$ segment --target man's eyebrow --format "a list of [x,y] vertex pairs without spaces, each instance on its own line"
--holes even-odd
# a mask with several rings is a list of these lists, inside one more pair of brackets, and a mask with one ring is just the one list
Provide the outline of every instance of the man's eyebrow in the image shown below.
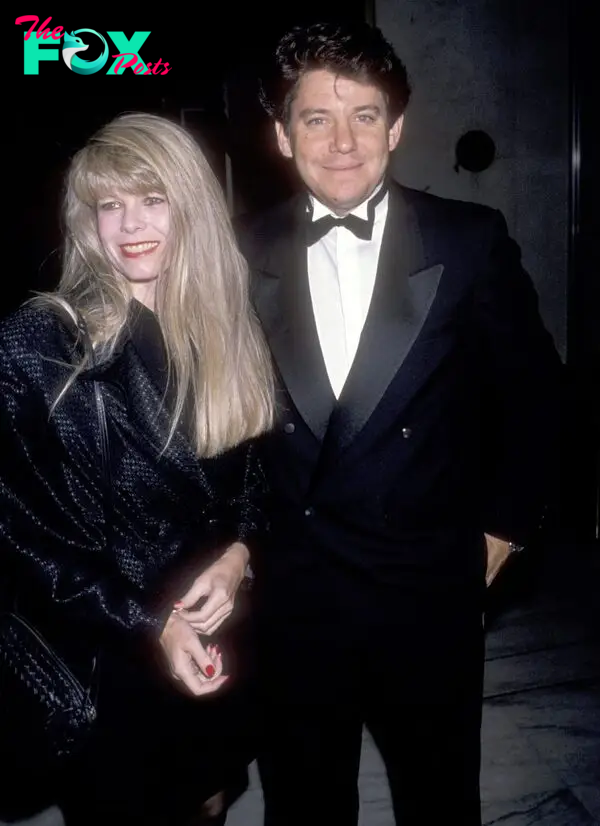
[[323,108],[318,108],[308,107],[300,111],[299,116],[303,118],[311,115],[318,114],[328,114],[330,110]]
[[[299,112],[299,117],[302,118],[317,114],[330,114],[330,109],[319,107],[307,107]],[[351,110],[355,113],[366,111],[371,111],[381,115],[381,109],[379,105],[375,104],[364,104],[355,107]]]

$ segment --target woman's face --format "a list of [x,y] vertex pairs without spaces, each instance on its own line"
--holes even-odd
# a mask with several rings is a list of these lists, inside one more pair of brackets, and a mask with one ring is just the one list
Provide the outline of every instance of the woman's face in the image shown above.
[[145,303],[151,298],[153,304],[156,281],[165,268],[168,241],[170,234],[170,215],[169,206],[165,196],[155,192],[139,195],[116,191],[110,195],[102,198],[97,202],[97,218],[98,234],[106,255],[117,271],[126,277],[130,283],[134,296]]

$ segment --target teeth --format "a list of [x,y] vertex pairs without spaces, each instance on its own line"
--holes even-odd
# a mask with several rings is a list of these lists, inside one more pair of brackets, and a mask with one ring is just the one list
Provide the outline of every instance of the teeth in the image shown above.
[[122,245],[122,249],[128,252],[136,252],[145,251],[153,248],[158,246],[158,242],[142,242],[144,243],[134,244]]

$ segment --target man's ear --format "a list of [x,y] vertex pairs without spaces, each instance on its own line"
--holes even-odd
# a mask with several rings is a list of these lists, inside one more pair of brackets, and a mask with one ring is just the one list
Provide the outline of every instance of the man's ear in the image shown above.
[[389,130],[388,139],[388,146],[390,153],[394,150],[398,144],[400,137],[402,129],[404,119],[404,115],[401,115],[393,124]]
[[277,121],[275,123],[275,128],[278,146],[280,151],[284,157],[291,158],[293,157],[292,147],[287,133],[284,126],[281,122]]

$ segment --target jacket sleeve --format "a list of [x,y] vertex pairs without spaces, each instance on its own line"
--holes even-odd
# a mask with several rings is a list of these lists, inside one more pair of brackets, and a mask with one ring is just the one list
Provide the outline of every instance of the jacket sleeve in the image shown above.
[[90,392],[90,407],[79,411],[81,427],[74,420],[59,428],[54,417],[62,415],[58,412],[50,416],[47,398],[38,381],[31,379],[29,366],[21,370],[21,362],[0,343],[0,433],[2,449],[0,456],[0,571],[7,594],[17,594],[20,602],[51,601],[59,614],[70,621],[103,626],[103,631],[157,637],[166,619],[165,613],[149,605],[152,598],[126,579],[116,564],[114,550],[108,551],[103,502],[103,484],[99,448],[94,438],[95,431],[89,420],[96,416]]
[[538,309],[538,297],[531,279],[522,267],[519,247],[508,235],[506,223],[501,213],[495,212],[490,225],[487,260],[475,288],[475,322],[484,381],[490,390],[487,403],[493,407],[489,412],[493,427],[494,458],[488,471],[488,493],[484,526],[487,533],[524,545],[535,535],[558,481],[560,462],[564,380],[562,363],[549,333],[544,325]]
[[267,484],[259,457],[258,440],[252,440],[245,445],[245,459],[242,484],[238,495],[233,498],[231,505],[238,539],[251,546],[253,541],[258,539],[269,528],[265,513],[264,501],[267,491]]

